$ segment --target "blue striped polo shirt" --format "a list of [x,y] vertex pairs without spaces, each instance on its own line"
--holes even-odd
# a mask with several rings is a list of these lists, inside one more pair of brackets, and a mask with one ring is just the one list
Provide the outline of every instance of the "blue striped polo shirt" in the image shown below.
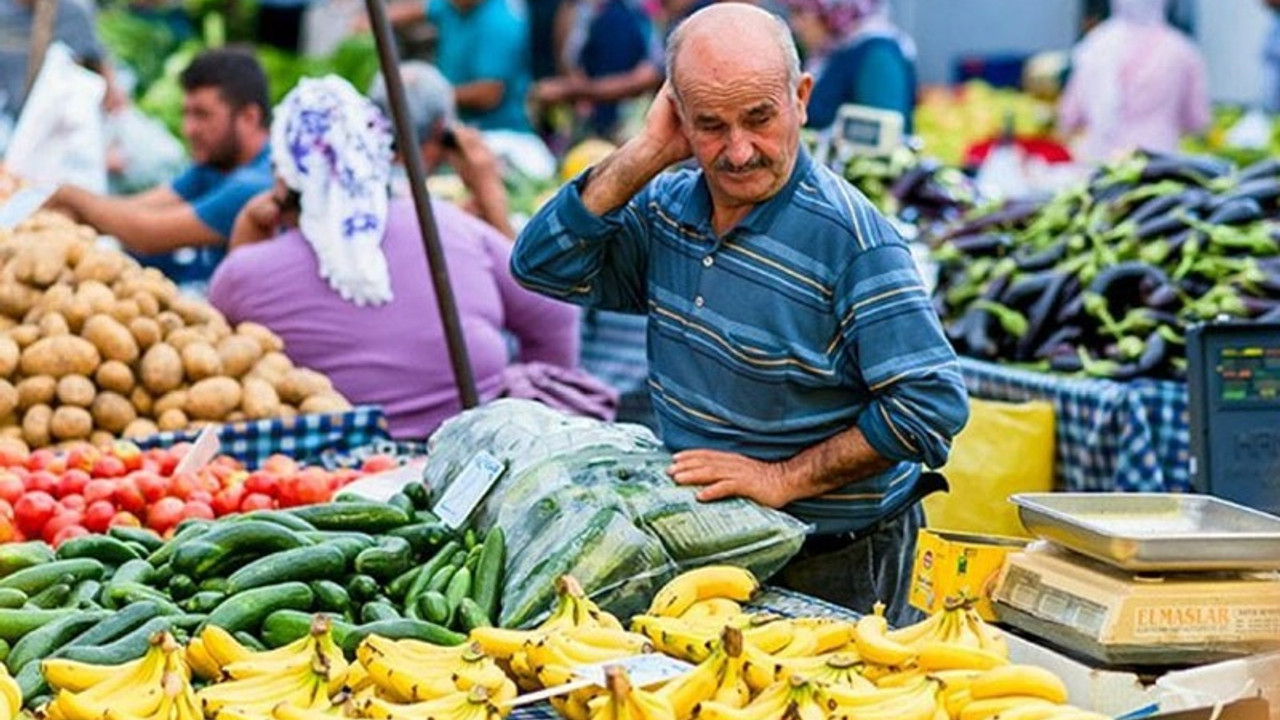
[[967,420],[967,400],[958,366],[904,241],[855,188],[801,151],[786,186],[721,237],[711,229],[711,199],[701,170],[673,170],[654,179],[626,205],[601,217],[588,212],[580,199],[581,178],[565,186],[524,228],[512,253],[512,273],[526,287],[583,306],[648,314],[649,385],[663,440],[672,451],[705,447],[739,453],[765,461],[781,461],[856,425],[873,448],[894,463],[889,470],[786,508],[824,533],[857,530],[898,509],[910,498],[922,462],[937,468],[945,462],[951,439]]

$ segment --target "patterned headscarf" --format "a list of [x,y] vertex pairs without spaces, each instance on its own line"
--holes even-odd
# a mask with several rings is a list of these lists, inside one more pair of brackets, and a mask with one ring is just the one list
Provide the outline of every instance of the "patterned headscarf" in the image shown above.
[[852,32],[860,21],[874,17],[882,16],[887,10],[885,0],[785,0],[785,6],[794,11],[809,12],[817,14],[837,43]]
[[1149,25],[1165,23],[1168,0],[1111,0],[1112,16],[1117,19],[1139,24]]
[[341,297],[358,305],[379,305],[393,299],[387,262],[381,248],[388,210],[388,190],[392,164],[391,137],[388,122],[379,110],[346,81],[334,75],[316,79],[302,79],[277,107],[271,129],[272,158],[277,174],[289,188],[300,193],[300,231],[316,254],[320,274]]

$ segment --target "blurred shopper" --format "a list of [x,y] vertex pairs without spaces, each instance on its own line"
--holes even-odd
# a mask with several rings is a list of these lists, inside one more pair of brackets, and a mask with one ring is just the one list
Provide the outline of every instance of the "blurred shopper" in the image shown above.
[[[355,403],[382,405],[396,439],[421,439],[461,408],[413,203],[409,197],[391,196],[392,155],[389,123],[373,104],[341,78],[303,79],[281,104],[271,128],[276,187],[254,198],[237,220],[230,253],[213,278],[208,299],[234,323],[249,320],[264,324],[282,337],[293,361],[331,376],[338,391]],[[457,300],[460,319],[479,394],[486,401],[534,379],[559,378],[576,364],[578,349],[577,309],[521,289],[508,272],[510,242],[496,231],[448,203],[436,200],[432,205]],[[518,344],[514,367],[508,351],[508,332]]]
[[855,104],[898,112],[904,119],[904,131],[911,132],[916,93],[915,46],[913,40],[890,22],[888,3],[884,0],[784,0],[793,30],[806,55],[806,70],[817,79],[809,104],[807,127],[819,129],[829,127],[836,119],[839,106],[846,104]]
[[[8,114],[16,118],[25,98],[29,56],[33,29],[35,0],[0,0],[0,114]],[[110,111],[124,104],[127,100],[116,84],[114,75],[94,25],[93,5],[68,0],[58,3],[53,28],[52,40],[65,43],[77,61],[89,69],[102,75],[108,84],[103,106]]]
[[1167,151],[1175,150],[1182,135],[1202,130],[1211,120],[1205,61],[1192,42],[1166,22],[1167,0],[1111,0],[1112,17],[1096,27],[1074,48],[1072,72],[1059,107],[1059,127],[1065,134],[1075,134],[1075,157],[1084,162],[1101,162],[1136,149]]
[[1264,110],[1273,113],[1280,112],[1280,0],[1264,0],[1265,4],[1272,12],[1271,26],[1263,49],[1263,86],[1262,105]]

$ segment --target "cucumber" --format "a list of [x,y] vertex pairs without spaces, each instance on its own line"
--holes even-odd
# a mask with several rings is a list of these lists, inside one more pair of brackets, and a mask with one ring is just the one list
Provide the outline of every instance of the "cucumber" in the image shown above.
[[410,544],[414,553],[421,556],[433,550],[449,539],[453,537],[453,531],[442,522],[415,523],[387,531],[386,535],[405,538]]
[[303,519],[290,513],[276,510],[257,510],[232,517],[232,521],[259,520],[274,523],[291,530],[301,533],[315,531],[315,526]]
[[181,606],[189,613],[209,613],[225,600],[228,595],[224,592],[213,590],[201,590],[189,597]]
[[502,578],[506,554],[504,530],[496,524],[486,534],[480,557],[475,570],[470,596],[485,616],[491,620],[497,617],[503,585]]
[[391,603],[382,601],[366,602],[361,608],[360,619],[362,623],[367,623],[382,620],[398,619],[402,617],[400,612]]
[[479,544],[479,538],[476,529],[473,527],[468,527],[464,533],[463,538],[463,545],[465,549],[470,550]]
[[166,585],[166,589],[169,595],[173,600],[180,601],[187,599],[199,591],[197,584],[188,576],[181,574],[175,574]]
[[349,595],[352,600],[358,602],[365,602],[373,599],[378,593],[380,588],[377,580],[369,576],[361,574],[355,574],[349,579],[346,588]]
[[0,663],[5,661],[11,649],[11,647],[7,641],[0,639]]
[[[310,631],[314,616],[310,613],[291,610],[278,610],[268,615],[263,623],[261,635],[263,643],[270,648],[280,647],[307,635]],[[348,636],[355,630],[356,626],[344,621],[340,618],[329,614],[333,636],[336,643],[343,647]]]
[[108,584],[103,593],[102,604],[106,608],[112,610],[119,610],[132,604],[144,601],[152,601],[159,605],[164,615],[183,615],[181,608],[173,602],[167,594],[154,588],[136,583],[112,583]]
[[150,646],[151,638],[158,632],[171,630],[176,618],[162,615],[151,618],[127,633],[108,643],[98,645],[68,647],[59,656],[70,660],[101,665],[118,664],[138,658],[145,654]]
[[109,583],[120,583],[125,582],[143,584],[149,584],[156,573],[155,568],[144,559],[129,561],[119,566],[111,577]]
[[13,674],[13,678],[17,684],[25,705],[32,707],[37,707],[35,697],[48,694],[49,688],[40,669],[40,662],[27,664],[22,670]]
[[155,568],[168,563],[176,549],[186,543],[205,534],[211,526],[207,523],[196,523],[187,526],[175,534],[169,541],[165,542],[145,559]]
[[413,512],[414,520],[413,518],[414,523],[432,523],[441,522],[441,518],[436,514],[430,510],[426,509],[420,509]]
[[453,577],[461,568],[452,564],[445,564],[431,577],[425,589],[429,591],[433,590],[439,592],[444,593]]
[[372,533],[381,533],[410,523],[410,515],[401,509],[381,503],[365,501],[354,501],[312,505],[292,508],[288,512],[302,518],[321,530],[351,530]]
[[22,591],[15,589],[0,589],[0,608],[17,608],[26,603],[28,596]]
[[466,597],[459,603],[457,615],[458,623],[462,629],[468,632],[478,627],[489,627],[493,625],[491,619],[472,598]]
[[73,638],[60,648],[55,649],[49,657],[62,657],[66,649],[79,646],[99,646],[113,641],[131,632],[144,623],[161,615],[162,609],[158,602],[142,601],[131,605],[111,615]]
[[83,611],[67,609],[58,609],[50,610],[19,608],[0,609],[0,638],[12,644],[16,643],[27,634],[44,626],[63,618],[78,615]]
[[317,544],[323,544],[337,547],[343,551],[345,564],[352,566],[357,555],[366,548],[374,547],[378,541],[372,536],[364,533],[346,533],[315,531],[316,532],[303,534]]
[[351,601],[347,592],[342,586],[332,580],[320,579],[308,584],[316,598],[316,606],[319,610],[343,616],[351,610]]
[[408,515],[412,515],[416,508],[412,499],[406,494],[401,491],[390,496],[386,501],[388,505],[401,509]]
[[107,536],[124,541],[139,544],[148,549],[148,554],[161,548],[164,544],[164,540],[155,532],[146,528],[119,525],[108,528]]
[[49,609],[63,606],[70,597],[72,590],[71,575],[66,575],[61,581],[50,585],[38,593],[30,597],[27,603],[27,607]]
[[262,652],[268,649],[261,640],[251,633],[244,631],[238,631],[232,634],[242,645],[251,650],[257,652]]
[[89,534],[67,540],[58,547],[57,554],[58,559],[89,558],[114,567],[141,557],[136,551],[122,540],[106,535]]
[[438,571],[448,563],[455,551],[461,547],[461,542],[457,540],[451,540],[438,550],[433,557],[424,564],[414,582],[406,593],[404,603],[408,607],[412,607],[414,603],[421,594],[426,591],[431,580]]
[[467,598],[471,588],[472,580],[471,571],[466,567],[462,567],[453,574],[444,592],[449,608],[448,620],[444,625],[452,627],[462,600]]
[[56,560],[14,572],[0,580],[0,588],[10,588],[20,590],[32,597],[50,585],[64,580],[69,575],[74,583],[86,579],[101,579],[105,571],[103,564],[96,560],[85,558],[63,560]]
[[226,594],[228,586],[228,579],[223,577],[214,577],[202,580],[198,585],[199,590],[204,591],[217,591]]
[[0,578],[6,577],[18,571],[51,562],[56,559],[54,551],[48,544],[38,541],[23,542],[0,545]]
[[226,594],[233,595],[248,589],[290,581],[305,581],[341,576],[347,566],[343,551],[335,545],[321,544],[296,548],[266,555],[241,567],[228,577]]
[[6,663],[12,674],[20,671],[27,663],[47,656],[55,650],[65,645],[70,640],[108,617],[108,613],[101,611],[74,611],[71,615],[60,618],[26,634],[12,648]]
[[437,591],[426,591],[417,600],[414,607],[420,619],[442,625],[446,624],[449,618],[449,603],[443,594]]
[[63,603],[63,607],[74,608],[92,609],[98,606],[104,585],[96,580],[86,579],[74,586],[67,601]]
[[314,593],[302,582],[287,582],[281,584],[258,587],[230,596],[211,612],[206,622],[223,628],[231,632],[241,631],[256,632],[267,616],[278,609],[308,610],[314,601]]
[[357,572],[371,576],[379,580],[389,580],[409,569],[413,561],[413,552],[409,541],[403,538],[388,535],[380,538],[377,545],[361,551],[356,557],[354,567]]
[[124,543],[128,548],[132,549],[139,558],[146,558],[152,551],[151,547],[132,541],[124,541]]
[[402,639],[414,639],[441,646],[455,646],[461,644],[467,640],[466,636],[435,624],[424,621],[405,618],[401,619],[383,620],[362,624],[354,628],[341,642],[341,646],[348,655],[352,654],[364,637],[374,634],[393,640]]
[[425,483],[418,481],[414,481],[403,487],[401,492],[408,496],[412,502],[415,510],[420,510],[429,511],[431,508],[431,501],[430,492]]
[[418,566],[412,567],[399,575],[386,585],[385,591],[387,596],[394,601],[403,601],[407,593],[423,566]]
[[258,558],[275,552],[313,545],[310,541],[296,532],[277,524],[260,520],[248,520],[222,524],[214,527],[197,539],[184,543],[174,551],[171,561],[174,571],[186,574],[197,580],[220,574],[248,558]]
[[480,555],[483,549],[483,545],[481,544],[472,547],[467,552],[463,564],[464,567],[474,572],[479,560]]

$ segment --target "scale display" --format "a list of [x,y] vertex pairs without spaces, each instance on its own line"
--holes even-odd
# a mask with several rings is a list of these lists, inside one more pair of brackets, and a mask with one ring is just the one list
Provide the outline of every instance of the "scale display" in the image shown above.
[[1246,346],[1220,347],[1215,369],[1220,383],[1220,400],[1226,403],[1273,402],[1280,398],[1280,347]]

